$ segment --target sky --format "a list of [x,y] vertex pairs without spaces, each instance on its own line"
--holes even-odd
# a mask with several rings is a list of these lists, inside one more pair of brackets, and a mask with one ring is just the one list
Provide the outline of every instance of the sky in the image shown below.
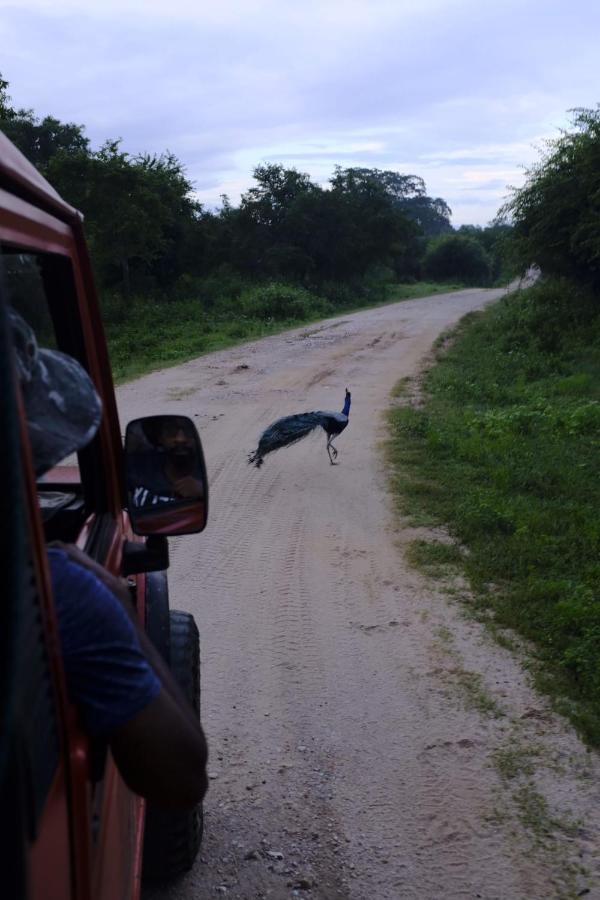
[[209,209],[218,207],[223,193],[237,206],[241,194],[251,186],[254,166],[273,161],[308,174],[325,187],[336,165],[387,169],[424,178],[429,195],[445,199],[452,209],[452,223],[484,225],[493,219],[512,186],[523,184],[525,169],[538,159],[546,141],[569,124],[569,108],[594,107],[600,100],[600,2],[593,0],[335,0],[42,0],[0,1],[0,71],[9,84],[13,105],[84,125],[95,149],[107,138],[122,138],[122,148],[131,153],[172,151],[184,165],[198,197]]

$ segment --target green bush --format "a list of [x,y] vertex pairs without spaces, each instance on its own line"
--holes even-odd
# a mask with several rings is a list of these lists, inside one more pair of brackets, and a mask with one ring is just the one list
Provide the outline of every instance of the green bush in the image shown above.
[[432,241],[427,249],[423,262],[423,270],[426,276],[436,281],[450,281],[454,279],[470,284],[484,285],[489,283],[491,277],[492,267],[490,258],[481,244],[473,238],[455,234],[441,236]]
[[280,282],[274,282],[254,286],[243,291],[236,307],[238,313],[249,318],[255,318],[266,321],[272,320],[276,321],[303,320],[324,315],[331,311],[331,305],[324,299],[302,288]]
[[325,281],[319,287],[319,293],[336,309],[351,308],[357,305],[364,296],[364,290],[362,282],[346,283],[331,281]]
[[597,304],[590,290],[573,284],[565,279],[543,279],[528,291],[518,291],[508,296],[504,306],[507,314],[503,317],[502,342],[506,348],[538,348],[545,354],[557,353],[575,330],[586,328],[598,328]]
[[365,274],[363,282],[365,295],[369,302],[377,303],[384,302],[388,295],[390,286],[395,283],[396,279],[394,270],[389,267],[382,265],[376,265],[370,267]]
[[226,303],[233,299],[239,298],[247,283],[241,276],[226,267],[222,267],[220,271],[210,276],[200,277],[187,274],[180,275],[169,294],[169,300],[196,300],[204,310],[210,311],[222,303]]
[[535,261],[547,275],[568,277],[583,285],[591,285],[597,296],[600,291],[600,229],[598,224],[600,213],[600,106],[597,110],[581,109],[573,110],[573,130],[563,132],[558,139],[548,142],[548,148],[540,163],[528,171],[526,185],[514,191],[512,197],[502,212],[514,221],[513,243],[516,254],[524,268]]

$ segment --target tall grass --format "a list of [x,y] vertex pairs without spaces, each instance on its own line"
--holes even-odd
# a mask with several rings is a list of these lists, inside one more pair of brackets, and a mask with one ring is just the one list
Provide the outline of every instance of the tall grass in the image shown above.
[[467,548],[462,564],[481,607],[492,611],[497,622],[515,629],[536,644],[540,677],[585,736],[600,745],[600,479],[597,472],[600,435],[600,317],[594,298],[556,281],[508,296],[486,312],[466,316],[424,380],[424,403],[391,410],[391,452],[400,509],[435,524],[445,524],[458,543]]

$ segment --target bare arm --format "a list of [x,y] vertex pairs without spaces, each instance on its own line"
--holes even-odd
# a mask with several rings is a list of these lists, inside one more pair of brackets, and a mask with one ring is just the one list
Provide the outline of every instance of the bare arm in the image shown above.
[[149,705],[130,721],[114,731],[110,738],[110,745],[115,761],[124,780],[134,792],[166,808],[191,808],[200,802],[206,792],[208,783],[206,774],[207,746],[201,727],[191,727],[187,718],[182,715],[180,707],[164,689]]
[[195,712],[184,696],[159,652],[136,622],[141,649],[164,687],[158,697],[133,719],[114,732],[110,739],[111,750],[121,774],[128,785],[135,792],[165,807],[190,807],[201,801],[208,787],[206,771],[208,752],[205,736]]
[[162,688],[158,696],[130,720],[109,735],[109,741],[115,761],[124,780],[133,791],[160,805],[167,807],[192,807],[200,801],[207,789],[206,766],[208,753],[204,734],[195,712],[181,691],[168,667],[138,622],[128,588],[124,581],[114,576],[76,547],[60,543],[60,549],[64,550],[74,561],[91,571],[122,603],[136,631],[141,650],[160,681]]

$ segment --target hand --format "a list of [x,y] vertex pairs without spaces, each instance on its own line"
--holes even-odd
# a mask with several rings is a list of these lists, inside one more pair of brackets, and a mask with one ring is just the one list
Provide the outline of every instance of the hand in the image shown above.
[[203,487],[202,482],[190,475],[174,480],[173,485],[177,494],[182,497],[193,499],[200,499],[203,495]]

